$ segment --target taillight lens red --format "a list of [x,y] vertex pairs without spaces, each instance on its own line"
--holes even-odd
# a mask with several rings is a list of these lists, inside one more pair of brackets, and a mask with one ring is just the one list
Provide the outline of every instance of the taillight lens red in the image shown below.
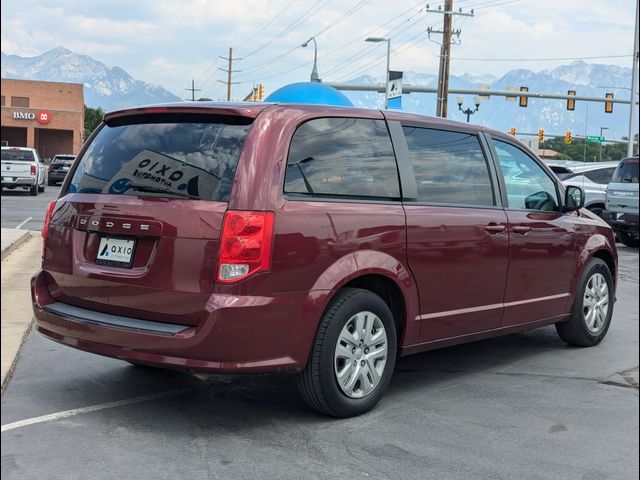
[[217,281],[221,283],[233,283],[261,271],[266,271],[270,269],[274,217],[274,213],[270,212],[235,211],[227,211],[224,219],[219,252]]
[[30,167],[30,174],[32,175],[36,175],[36,166],[32,165]]
[[56,204],[56,200],[52,200],[49,204],[46,211],[44,222],[42,230],[43,246],[43,259],[44,257],[46,243],[46,239],[51,218],[55,209]]

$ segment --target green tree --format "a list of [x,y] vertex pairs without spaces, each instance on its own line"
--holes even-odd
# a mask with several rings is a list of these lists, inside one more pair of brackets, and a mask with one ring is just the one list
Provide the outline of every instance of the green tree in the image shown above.
[[96,108],[88,107],[86,104],[84,107],[84,136],[86,140],[97,127],[101,122],[105,112],[102,108],[98,107]]

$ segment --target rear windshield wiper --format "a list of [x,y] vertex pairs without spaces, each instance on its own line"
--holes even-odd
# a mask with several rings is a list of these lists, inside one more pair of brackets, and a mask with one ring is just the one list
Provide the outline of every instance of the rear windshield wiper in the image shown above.
[[142,192],[155,193],[160,193],[167,194],[179,197],[193,199],[199,199],[199,197],[191,195],[187,193],[176,191],[172,189],[155,186],[133,183],[129,185],[129,189]]

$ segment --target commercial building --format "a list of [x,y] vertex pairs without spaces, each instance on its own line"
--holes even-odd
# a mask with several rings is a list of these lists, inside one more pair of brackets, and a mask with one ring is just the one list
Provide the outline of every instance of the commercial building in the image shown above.
[[51,158],[57,154],[77,154],[83,142],[84,118],[84,97],[83,84],[9,79],[1,78],[1,135],[2,145],[30,147],[35,148],[43,159]]

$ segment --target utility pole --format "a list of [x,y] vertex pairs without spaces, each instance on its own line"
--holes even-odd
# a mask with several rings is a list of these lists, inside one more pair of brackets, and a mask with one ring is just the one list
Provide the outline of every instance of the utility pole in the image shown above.
[[445,0],[444,10],[440,7],[431,10],[427,4],[426,12],[439,13],[444,15],[443,30],[439,31],[428,29],[429,37],[431,33],[442,33],[443,37],[442,40],[439,67],[436,116],[446,118],[447,116],[447,106],[450,64],[450,56],[452,39],[452,35],[460,36],[460,30],[452,31],[452,16],[456,15],[467,16],[474,16],[473,10],[468,13],[464,13],[460,10],[456,12],[453,11],[453,0]]
[[227,85],[227,101],[231,101],[231,94],[232,90],[231,88],[232,84],[236,84],[240,82],[232,82],[232,74],[242,70],[233,70],[233,61],[235,60],[237,61],[242,59],[240,58],[233,58],[233,49],[229,47],[228,53],[228,57],[219,57],[228,61],[228,65],[227,69],[221,68],[218,69],[227,73],[227,81],[218,80],[218,81]]
[[638,17],[639,13],[638,6],[640,2],[636,0],[635,26],[632,71],[631,89],[630,98],[631,102],[630,107],[629,127],[628,138],[627,157],[633,156],[634,150],[634,143],[635,129],[634,124],[637,115],[636,110],[635,99],[638,86],[639,50],[639,25],[638,27],[639,21]]
[[193,79],[192,78],[191,87],[192,88],[187,88],[184,90],[191,91],[191,101],[195,101],[195,93],[196,91],[200,91],[200,89],[195,89],[195,83]]

